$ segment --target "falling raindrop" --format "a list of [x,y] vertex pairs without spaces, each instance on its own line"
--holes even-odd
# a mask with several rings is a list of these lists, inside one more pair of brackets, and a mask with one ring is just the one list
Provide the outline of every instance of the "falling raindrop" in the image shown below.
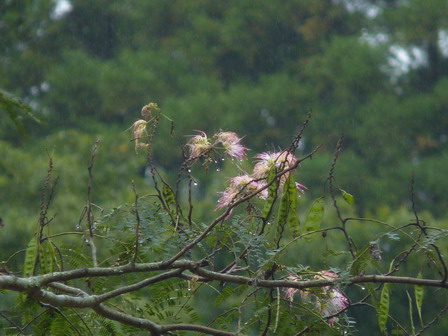
[[221,161],[225,161],[225,159],[223,158],[221,158]]
[[220,170],[220,168],[216,168],[216,171],[219,172]]
[[191,173],[191,169],[188,169],[187,172],[190,173]]

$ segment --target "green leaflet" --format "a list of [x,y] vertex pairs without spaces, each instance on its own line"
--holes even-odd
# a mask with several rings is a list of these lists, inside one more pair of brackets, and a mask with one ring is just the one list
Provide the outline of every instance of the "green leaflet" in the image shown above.
[[377,309],[378,317],[378,321],[379,327],[382,333],[386,332],[385,331],[386,323],[388,318],[389,306],[389,284],[385,283],[381,292],[380,300],[378,310]]
[[[264,207],[262,213],[262,217],[266,219],[267,222],[272,213],[272,208],[274,204],[277,197],[278,187],[278,180],[275,180],[268,188],[268,196],[265,202]],[[276,170],[274,166],[269,172],[267,179],[267,183],[269,183],[274,180],[274,179],[276,175]]]
[[176,203],[175,198],[175,196],[171,188],[167,183],[163,182],[163,184],[162,195],[167,206],[170,207],[171,205]]
[[288,189],[289,191],[289,184],[290,178],[288,178],[285,183],[284,188],[284,192],[280,202],[280,207],[278,213],[278,217],[276,229],[276,240],[280,237],[283,231],[285,223],[286,223],[290,207],[290,199]]
[[36,264],[36,262],[38,255],[37,239],[34,235],[28,244],[25,254],[25,258],[23,268],[23,276],[26,277],[33,276]]
[[289,182],[287,192],[289,196],[289,211],[287,219],[287,224],[291,233],[294,238],[300,235],[299,229],[300,223],[299,218],[297,214],[297,205],[298,201],[297,192],[295,185],[294,180],[292,176],[288,177]]
[[412,330],[412,335],[416,334],[415,333],[415,329],[413,319],[412,299],[408,291],[406,289],[406,293],[408,298],[409,312],[410,322]]
[[378,261],[372,254],[372,242],[370,242],[369,245],[361,250],[356,254],[356,258],[353,260],[349,266],[349,271],[351,275],[358,275],[363,273],[369,266],[378,269],[380,268]]
[[350,270],[350,274],[353,275],[358,275],[362,273],[369,265],[371,261],[371,256],[369,252],[370,247],[368,246],[359,253],[357,255],[355,260],[351,263]]
[[32,118],[35,122],[42,123],[42,119],[33,113],[31,107],[25,103],[19,98],[15,96],[4,90],[0,90],[0,111],[5,112],[14,124],[17,130],[22,137],[27,137],[26,131],[22,121],[22,117]]
[[343,198],[348,204],[353,205],[354,205],[354,199],[353,195],[352,195],[344,190],[343,189],[339,189],[341,193]]
[[[171,187],[166,183],[162,181],[163,185],[162,194],[164,201],[167,207],[167,211],[171,214],[172,217],[177,223],[179,219],[175,217],[179,217],[183,220],[186,220],[182,212],[180,207],[178,205],[173,191]],[[178,222],[176,225],[177,228],[177,226]]]
[[[305,221],[304,226],[305,233],[317,230],[321,227],[320,226],[323,216],[324,212],[324,198],[320,197],[313,202],[311,206]],[[308,241],[312,240],[312,235],[308,235],[304,237]]]
[[[424,287],[420,285],[414,285],[414,291],[415,299],[417,310],[419,316],[420,322],[422,326],[424,325],[423,323],[421,311],[424,293]],[[423,278],[420,272],[417,277],[419,279]]]
[[61,315],[51,316],[49,328],[47,330],[48,336],[59,336],[66,335],[69,333],[73,332],[70,327],[69,321]]
[[41,273],[45,274],[46,273],[50,273],[53,271],[54,251],[53,247],[50,240],[47,239],[46,241],[39,245],[39,261]]
[[297,192],[294,181],[293,177],[290,175],[287,179],[284,185],[284,193],[281,199],[280,207],[278,216],[277,229],[277,238],[283,231],[284,225],[287,224],[293,236],[295,237],[299,235],[299,220],[297,214]]
[[225,286],[221,288],[219,292],[219,295],[216,296],[215,301],[215,305],[219,307],[223,305],[222,304],[228,301],[230,297],[234,294],[234,290],[233,287],[229,286]]

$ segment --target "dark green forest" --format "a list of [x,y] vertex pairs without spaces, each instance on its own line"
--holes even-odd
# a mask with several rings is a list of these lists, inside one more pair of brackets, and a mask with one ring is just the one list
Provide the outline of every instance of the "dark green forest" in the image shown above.
[[[421,219],[447,229],[448,179],[448,2],[444,0],[291,0],[284,1],[126,0],[79,0],[63,1],[41,0],[0,0],[0,261],[26,246],[38,221],[43,183],[51,156],[59,180],[51,210],[56,216],[55,232],[76,230],[86,199],[89,161],[93,145],[99,139],[91,201],[105,214],[118,205],[133,202],[132,180],[141,188],[150,190],[151,181],[145,174],[145,155],[136,154],[129,127],[137,120],[142,106],[155,101],[174,123],[174,133],[170,135],[171,122],[162,119],[153,143],[154,163],[167,181],[174,182],[183,159],[180,146],[199,130],[212,134],[221,130],[236,132],[243,137],[251,157],[265,150],[275,151],[288,147],[297,131],[311,112],[311,119],[296,154],[302,156],[321,145],[319,151],[299,167],[298,180],[308,188],[300,201],[307,205],[322,194],[338,140],[343,134],[344,144],[334,172],[336,184],[354,196],[355,206],[344,209],[358,217],[373,217],[393,224],[410,220],[417,209]],[[220,162],[207,171],[192,171],[199,184],[193,188],[197,220],[206,222],[214,217],[218,191],[223,190],[228,178],[233,176],[229,162]],[[376,316],[366,317],[367,309],[348,314],[356,320],[366,319],[365,326],[358,325],[359,335],[378,335]],[[408,313],[407,296],[397,291],[392,308],[405,320]],[[297,264],[316,262],[331,266],[313,254],[315,245],[311,244]],[[354,235],[367,242],[375,228],[367,224],[355,230]],[[448,326],[448,321],[442,319],[426,335],[442,335]],[[6,95],[20,99],[25,108],[7,105]],[[428,317],[443,305],[424,302]],[[423,264],[406,264],[406,268],[417,274],[424,268]],[[0,298],[0,311],[12,303],[12,298]],[[337,216],[331,212],[325,215],[328,222]]]

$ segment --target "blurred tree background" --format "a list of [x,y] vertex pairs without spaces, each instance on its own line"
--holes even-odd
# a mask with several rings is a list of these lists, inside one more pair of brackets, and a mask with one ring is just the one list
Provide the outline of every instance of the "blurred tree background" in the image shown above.
[[[132,199],[131,179],[144,183],[144,157],[135,155],[127,129],[137,117],[142,106],[151,101],[157,102],[175,122],[175,136],[155,138],[156,162],[166,175],[173,178],[182,159],[180,145],[193,130],[216,131],[220,128],[246,136],[245,143],[254,155],[264,149],[276,149],[286,147],[311,108],[314,113],[300,150],[304,153],[321,143],[323,149],[301,168],[301,181],[309,188],[308,195],[317,196],[321,193],[337,139],[345,134],[344,150],[336,170],[337,182],[356,197],[356,212],[360,215],[373,215],[384,219],[407,220],[412,216],[409,211],[411,176],[415,177],[416,208],[444,226],[448,218],[445,209],[448,202],[448,94],[448,2],[443,0],[292,0],[277,2],[270,0],[237,0],[221,1],[189,0],[33,0],[1,0],[0,5],[0,88],[22,98],[46,124],[39,124],[24,118],[27,140],[4,113],[0,117],[0,214],[4,227],[0,228],[0,255],[8,255],[25,245],[37,220],[41,187],[51,154],[60,179],[53,210],[57,215],[58,225],[75,228],[86,197],[87,168],[91,149],[97,137],[101,138],[94,182],[94,203],[106,210]],[[220,173],[201,176],[196,196],[202,220],[210,219],[216,194],[229,176],[223,168]]]

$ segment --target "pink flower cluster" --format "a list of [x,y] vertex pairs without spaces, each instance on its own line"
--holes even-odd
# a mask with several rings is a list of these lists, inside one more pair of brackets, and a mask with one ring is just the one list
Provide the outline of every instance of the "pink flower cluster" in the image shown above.
[[241,138],[239,138],[237,134],[233,132],[220,132],[214,135],[216,142],[222,144],[226,153],[231,157],[241,160],[244,159],[247,148],[240,144]]
[[213,142],[208,138],[205,132],[201,131],[197,131],[199,134],[191,137],[187,145],[190,151],[190,159],[196,159],[203,155],[207,155],[212,149],[216,149],[222,146],[226,154],[233,158],[239,159],[240,160],[244,159],[247,148],[240,144],[241,139],[236,133],[232,132],[221,132],[217,133],[213,136],[214,140]]
[[[246,174],[247,175],[237,176],[230,179],[230,185],[225,191],[221,192],[221,196],[218,202],[217,209],[223,208],[229,205],[233,202],[240,197],[244,197],[258,190],[263,188],[265,186],[265,182],[261,182],[257,181],[251,176]],[[267,189],[260,192],[259,197],[264,199],[267,198]]]
[[[251,175],[247,174],[230,179],[230,186],[223,192],[221,192],[221,198],[219,199],[217,208],[222,208],[232,204],[237,199],[248,195],[258,190],[264,189],[258,194],[258,198],[266,199],[268,195],[268,190],[263,188],[267,185],[267,178],[271,170],[275,167],[277,174],[296,165],[298,159],[290,152],[285,150],[280,152],[267,152],[256,155],[255,158],[258,159]],[[280,179],[280,183],[279,190],[281,191],[286,180],[290,173],[286,172]],[[306,187],[300,183],[296,183],[297,190],[303,193]]]
[[[323,295],[319,297],[305,290],[301,290],[294,288],[287,288],[284,290],[285,298],[292,302],[294,299],[295,292],[300,292],[302,301],[313,301],[316,308],[323,316],[331,316],[339,313],[348,307],[349,303],[347,296],[339,289],[327,286],[323,288]],[[321,271],[316,274],[315,279],[333,279],[338,278],[338,275],[330,271]],[[296,282],[300,280],[299,278],[293,275],[288,275],[287,280]],[[333,325],[335,321],[333,317],[328,319],[328,324]]]
[[197,131],[199,134],[191,137],[187,145],[189,147],[190,151],[190,157],[191,159],[199,157],[200,155],[205,153],[212,148],[212,145],[207,136],[205,132],[201,131]]
[[[267,152],[256,155],[255,158],[260,160],[255,164],[253,173],[254,177],[259,178],[265,178],[268,176],[269,172],[274,166],[277,168],[277,172],[280,172],[293,166],[297,163],[297,158],[290,152],[286,150],[279,152]],[[285,180],[289,175],[289,173],[284,174]]]
[[[274,167],[277,174],[296,166],[298,161],[294,154],[289,151],[285,150],[277,152],[267,152],[259,154],[255,156],[256,162],[254,166],[252,174],[246,174],[234,177],[229,180],[229,185],[225,191],[220,192],[221,196],[218,201],[217,209],[223,208],[230,205],[239,199],[260,190],[258,197],[264,199],[269,195],[266,187],[269,173]],[[221,131],[213,135],[211,140],[204,131],[198,131],[197,135],[191,136],[187,144],[189,151],[189,160],[193,161],[203,157],[210,159],[213,150],[223,149],[225,153],[232,158],[240,160],[245,158],[247,148],[241,144],[242,138],[238,136],[235,132]],[[280,181],[279,190],[281,191],[286,180],[291,172],[287,171],[281,176]],[[304,185],[296,182],[296,187],[298,191],[303,193],[306,188]]]

